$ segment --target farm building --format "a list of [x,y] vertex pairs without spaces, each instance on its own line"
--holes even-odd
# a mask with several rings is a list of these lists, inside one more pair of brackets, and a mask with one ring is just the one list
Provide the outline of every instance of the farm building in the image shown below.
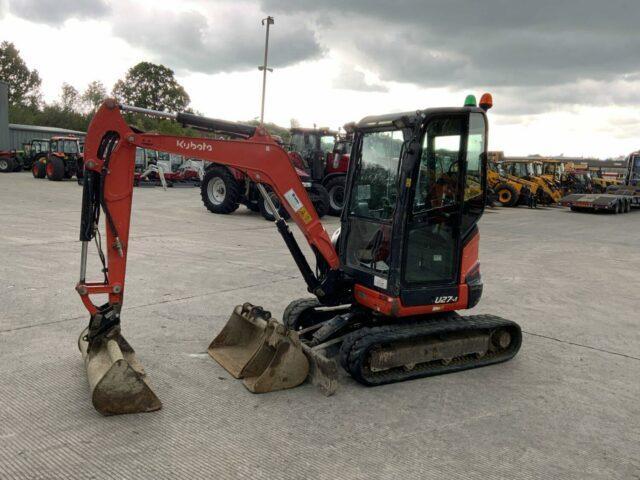
[[19,150],[23,148],[23,145],[28,143],[33,139],[48,139],[54,136],[69,135],[79,136],[82,142],[86,134],[85,132],[78,131],[55,127],[39,126],[15,124],[9,124],[9,148]]

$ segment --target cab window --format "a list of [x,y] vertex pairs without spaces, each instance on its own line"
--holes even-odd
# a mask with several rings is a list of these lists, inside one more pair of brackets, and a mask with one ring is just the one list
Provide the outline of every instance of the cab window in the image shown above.
[[326,135],[320,137],[320,149],[324,154],[332,152],[334,147],[335,139],[332,135]]
[[483,164],[482,159],[485,149],[485,124],[483,116],[477,113],[470,114],[469,129],[469,134],[467,144],[466,184],[465,187],[464,200],[469,201],[477,197],[482,195]]
[[398,193],[398,164],[404,141],[402,131],[396,130],[395,131],[368,133],[364,135],[362,142],[361,155],[350,204],[350,214],[362,217],[386,220],[391,219]]
[[413,208],[413,214],[419,214],[433,209],[455,204],[457,200],[459,165],[459,159],[462,135],[462,119],[456,118],[449,118],[430,122],[423,140],[422,151],[417,180]]

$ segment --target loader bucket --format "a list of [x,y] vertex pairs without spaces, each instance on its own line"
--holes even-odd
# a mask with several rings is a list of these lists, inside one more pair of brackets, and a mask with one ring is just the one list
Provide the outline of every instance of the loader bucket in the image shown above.
[[208,349],[209,354],[213,358],[235,378],[242,379],[247,389],[254,393],[263,393],[295,387],[303,383],[309,372],[309,365],[296,332],[286,330],[284,326],[271,318],[269,313],[248,303],[236,307],[226,325],[217,337],[213,340]]
[[86,339],[87,328],[79,336],[78,344],[83,357],[87,374],[92,402],[96,410],[105,416],[121,414],[150,412],[161,409],[162,404],[147,383],[143,367],[137,359],[134,351],[125,339],[119,333],[112,338],[105,339],[99,346],[94,346],[89,352],[89,345]]

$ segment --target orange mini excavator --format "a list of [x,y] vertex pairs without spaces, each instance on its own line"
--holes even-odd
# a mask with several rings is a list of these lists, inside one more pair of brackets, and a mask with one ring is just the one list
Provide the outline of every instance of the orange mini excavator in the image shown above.
[[[118,104],[115,100],[106,100],[93,118],[86,138],[84,185],[80,235],[82,246],[80,280],[76,288],[90,314],[89,324],[79,337],[94,406],[104,415],[150,411],[162,408],[130,346],[121,334],[120,325],[124,294],[136,147],[178,154],[238,169],[254,182],[276,216],[275,223],[313,297],[295,300],[287,307],[281,324],[267,311],[247,303],[236,307],[228,323],[208,348],[212,357],[253,392],[264,392],[297,386],[308,377],[330,395],[336,388],[340,364],[356,381],[370,386],[475,368],[508,360],[517,354],[522,339],[518,324],[492,315],[462,316],[456,312],[476,306],[481,296],[482,286],[478,259],[479,237],[477,225],[484,208],[487,190],[487,109],[491,107],[491,95],[484,94],[478,108],[473,97],[463,107],[427,109],[398,114],[367,117],[346,127],[354,138],[340,229],[329,238],[285,150],[260,128],[183,113],[171,114]],[[231,139],[193,138],[142,132],[126,124],[122,112],[134,112],[166,118],[202,130],[226,133]],[[316,257],[314,270],[270,198],[274,192],[306,239]],[[103,265],[103,280],[95,282],[86,281],[87,251],[94,239]],[[108,302],[98,306],[90,300],[93,294],[108,294]],[[100,216],[104,214],[105,254],[100,239]]]

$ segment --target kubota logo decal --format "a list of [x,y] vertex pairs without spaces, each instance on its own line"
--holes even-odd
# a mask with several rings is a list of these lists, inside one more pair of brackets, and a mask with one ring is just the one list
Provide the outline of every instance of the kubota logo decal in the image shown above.
[[186,150],[190,150],[205,151],[209,152],[213,150],[211,145],[204,142],[199,142],[183,140],[177,140],[176,143],[177,147]]

